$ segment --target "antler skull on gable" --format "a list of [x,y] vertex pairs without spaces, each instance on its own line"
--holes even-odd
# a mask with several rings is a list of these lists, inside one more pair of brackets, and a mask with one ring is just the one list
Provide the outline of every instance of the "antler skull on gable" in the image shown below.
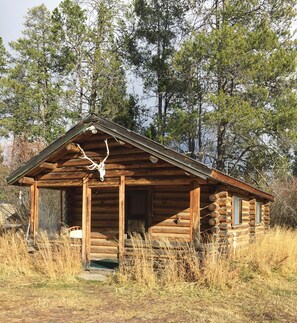
[[86,159],[91,162],[91,165],[90,165],[86,167],[90,170],[96,170],[99,172],[101,181],[104,181],[104,177],[106,173],[105,166],[105,162],[109,156],[109,149],[107,140],[108,139],[104,140],[106,146],[106,150],[107,152],[106,156],[99,164],[95,162],[85,154],[84,150],[81,148],[79,144],[76,144],[76,145],[80,150],[83,155],[84,156],[78,157],[81,159]]

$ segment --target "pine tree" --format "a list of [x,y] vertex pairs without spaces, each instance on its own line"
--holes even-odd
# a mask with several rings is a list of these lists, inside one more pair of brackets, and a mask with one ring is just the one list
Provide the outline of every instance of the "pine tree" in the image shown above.
[[[294,73],[296,69],[296,55],[295,42],[291,39],[290,24],[295,16],[294,8],[294,1],[271,0],[263,1],[222,1],[207,2],[208,9],[208,15],[204,17],[204,24],[202,28],[195,32],[191,40],[184,44],[177,60],[178,70],[184,71],[188,68],[190,82],[198,77],[198,83],[204,84],[203,107],[203,128],[209,129],[208,140],[215,142],[214,150],[206,152],[213,156],[213,165],[221,170],[247,178],[252,174],[256,174],[253,179],[258,180],[262,175],[262,171],[271,169],[275,159],[286,159],[294,141],[293,135],[296,130],[297,115]],[[199,77],[195,66],[202,71]],[[194,69],[185,66],[187,61]],[[183,81],[188,82],[184,76]]]
[[154,0],[136,0],[126,15],[130,18],[126,21],[126,32],[123,38],[123,42],[125,46],[125,55],[129,62],[136,68],[137,76],[143,79],[145,92],[149,94],[153,93],[156,99],[156,109],[153,116],[154,124],[157,129],[157,140],[164,143],[167,132],[167,120],[174,100],[178,85],[175,81],[171,65],[173,56],[177,48],[177,44],[187,31],[188,25],[186,19],[186,15],[190,8],[190,1]]
[[[56,43],[59,44],[59,52],[56,59],[56,65],[64,74],[65,86],[73,95],[69,96],[68,103],[72,108],[77,119],[83,114],[90,113],[94,113],[126,125],[132,126],[136,121],[138,113],[136,110],[138,106],[135,98],[131,101],[126,92],[126,80],[122,62],[119,55],[115,34],[115,28],[117,21],[117,1],[95,0],[85,1],[81,7],[76,1],[68,0],[64,0],[57,9],[54,10],[53,17],[53,31],[55,35]],[[133,119],[128,122],[127,116],[128,114]],[[136,104],[131,108],[132,101]],[[131,114],[133,110],[134,115]]]
[[22,135],[27,139],[43,138],[47,141],[51,141],[59,136],[64,131],[64,116],[67,115],[67,111],[62,111],[63,89],[53,63],[53,57],[56,52],[56,48],[52,41],[51,24],[51,15],[43,4],[28,11],[24,26],[23,36],[16,41],[9,43],[14,52],[10,62],[8,71],[2,87],[5,95],[3,112],[4,118],[4,126],[7,132],[15,136]]

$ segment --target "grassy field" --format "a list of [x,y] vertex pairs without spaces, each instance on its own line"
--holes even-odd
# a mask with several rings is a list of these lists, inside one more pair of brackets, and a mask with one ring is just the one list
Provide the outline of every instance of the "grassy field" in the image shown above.
[[232,289],[222,290],[190,287],[186,290],[181,291],[171,290],[162,290],[147,292],[140,292],[133,288],[126,288],[98,283],[73,282],[68,284],[56,283],[29,283],[17,285],[7,283],[0,283],[0,322],[39,322],[43,321],[50,322],[78,322],[83,320],[89,322],[122,322],[126,321],[137,322],[141,321],[154,322],[250,322],[276,321],[297,322],[297,277],[289,279],[278,279],[274,278],[268,282],[259,280],[247,283],[243,283]]
[[[34,256],[27,255],[17,237],[0,237],[0,322],[78,322],[83,320],[87,322],[213,322],[257,322],[276,321],[297,322],[297,232],[276,229],[271,231],[263,240],[240,252],[230,259],[209,260],[205,265],[203,275],[194,279],[181,275],[167,273],[161,276],[147,270],[133,269],[114,275],[104,283],[82,281],[76,278],[79,269],[76,264],[75,256],[68,248],[66,242],[51,254],[49,249]],[[181,269],[172,265],[171,271]]]

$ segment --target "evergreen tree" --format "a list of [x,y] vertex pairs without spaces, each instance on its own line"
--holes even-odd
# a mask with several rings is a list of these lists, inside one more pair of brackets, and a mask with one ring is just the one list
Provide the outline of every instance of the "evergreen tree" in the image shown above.
[[[115,36],[115,29],[117,18],[117,1],[95,0],[84,1],[82,8],[76,1],[68,0],[64,0],[60,5],[53,13],[53,21],[54,25],[53,30],[57,44],[59,44],[59,53],[56,60],[57,67],[64,73],[66,82],[65,82],[67,89],[75,95],[69,96],[69,105],[73,107],[74,116],[80,118],[83,113],[88,113],[92,112],[124,124],[131,125],[136,122],[138,112],[136,110],[139,105],[135,102],[136,98],[130,99],[126,93],[126,80],[122,62],[118,53],[118,49]],[[132,118],[128,123],[127,116],[128,114]],[[132,101],[136,104],[131,108]],[[133,110],[134,115],[131,114]]]
[[2,87],[4,92],[4,106],[2,110],[3,120],[2,125],[7,132],[16,136],[22,134],[27,139],[33,139],[39,137],[51,141],[59,136],[64,130],[64,120],[67,115],[67,111],[61,109],[63,97],[63,89],[53,63],[53,57],[56,52],[56,48],[52,41],[51,24],[51,15],[43,4],[28,11],[24,26],[23,36],[16,41],[9,44],[14,51],[14,54],[10,61],[10,65],[5,79],[2,83]]
[[128,60],[136,69],[137,75],[143,79],[144,83],[144,89],[146,93],[153,93],[156,99],[156,111],[153,117],[155,125],[157,129],[157,140],[164,144],[165,139],[168,115],[175,98],[178,85],[175,81],[171,65],[173,56],[177,48],[177,44],[188,30],[188,24],[186,20],[186,15],[189,11],[191,1],[153,0],[135,0],[127,14],[128,18],[126,22],[126,32],[123,41],[125,48],[125,55]]
[[[192,39],[184,44],[176,61],[178,71],[188,70],[190,83],[194,79],[200,84],[206,84],[199,90],[203,95],[202,107],[204,115],[198,114],[198,119],[203,121],[203,127],[210,130],[207,138],[215,142],[214,150],[206,152],[213,156],[213,163],[218,169],[226,171],[234,175],[240,175],[246,178],[255,173],[261,176],[262,171],[271,169],[275,159],[285,159],[294,143],[294,134],[296,130],[297,115],[294,72],[296,71],[296,54],[295,43],[292,39],[290,31],[290,24],[295,16],[294,1],[285,1],[280,0],[254,1],[220,0],[206,3],[210,12],[204,19],[204,26],[193,34]],[[199,76],[195,65],[201,72]],[[202,102],[198,100],[197,107]],[[183,81],[188,82],[184,76]]]
[[63,81],[64,86],[67,88],[68,92],[66,103],[71,109],[73,113],[72,118],[75,120],[81,118],[84,112],[88,112],[88,107],[86,107],[85,97],[86,93],[85,86],[85,69],[87,53],[86,47],[87,47],[88,30],[87,21],[87,14],[76,1],[69,0],[65,0],[59,4],[58,8],[54,9],[52,16],[52,21],[53,25],[52,29],[54,41],[58,48],[55,59],[55,64],[56,70],[60,71]]

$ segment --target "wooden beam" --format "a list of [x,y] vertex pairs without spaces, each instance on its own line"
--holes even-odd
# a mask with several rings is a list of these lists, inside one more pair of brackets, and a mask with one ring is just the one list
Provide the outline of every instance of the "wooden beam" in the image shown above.
[[38,229],[38,193],[39,191],[37,186],[37,182],[35,180],[34,184],[31,185],[30,190],[31,195],[30,212],[30,232],[33,236],[34,240],[36,236]]
[[190,228],[191,228],[190,232],[191,240],[196,239],[196,237],[199,241],[200,237],[200,195],[201,191],[200,186],[195,180],[192,184],[192,188],[190,194]]
[[124,240],[125,228],[125,176],[121,176],[120,178],[119,193],[119,259],[120,263],[123,259],[124,253],[124,244],[125,238]]
[[69,143],[66,147],[66,149],[68,152],[75,153],[79,153],[80,151],[80,149],[73,143]]
[[274,196],[273,196],[254,187],[248,184],[236,179],[231,177],[216,170],[212,170],[211,175],[211,177],[225,184],[229,184],[231,186],[236,188],[241,189],[249,193],[265,198],[270,201],[274,201]]
[[41,181],[43,180],[37,181],[38,188],[39,187],[47,188],[54,187],[52,188],[65,187],[77,187],[82,186],[82,181],[81,179],[79,180],[51,180]]
[[57,164],[55,163],[44,162],[40,164],[39,167],[39,168],[43,169],[47,169],[54,170],[57,168]]
[[33,185],[35,182],[34,178],[28,177],[22,177],[19,181],[20,184]]
[[91,190],[88,185],[88,177],[83,178],[82,189],[82,261],[83,267],[85,270],[89,270],[90,262],[90,246],[91,224]]
[[127,178],[126,181],[126,185],[136,185],[134,186],[141,185],[186,185],[190,185],[191,180],[190,178],[174,179],[159,179],[141,178],[137,179],[133,178]]

